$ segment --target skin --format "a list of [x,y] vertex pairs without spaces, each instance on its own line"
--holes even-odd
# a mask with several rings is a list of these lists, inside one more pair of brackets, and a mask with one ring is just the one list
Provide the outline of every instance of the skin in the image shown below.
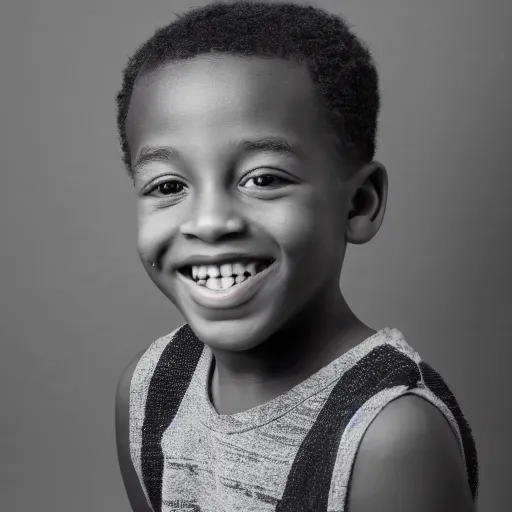
[[[281,60],[216,55],[170,64],[138,77],[131,100],[126,126],[133,167],[145,146],[174,146],[182,156],[147,162],[136,170],[133,177],[138,206],[138,250],[142,263],[156,286],[174,303],[198,337],[211,349],[215,362],[210,381],[211,401],[219,414],[231,414],[263,404],[295,386],[357,344],[375,333],[352,313],[338,285],[347,243],[362,244],[374,238],[383,220],[387,196],[387,173],[383,165],[377,161],[356,165],[337,150],[315,98],[313,84],[304,66]],[[230,310],[213,310],[196,304],[176,275],[174,264],[181,258],[195,254],[213,254],[239,250],[268,255],[276,260],[276,270],[249,302]],[[129,383],[141,352],[122,374],[118,389],[116,421],[120,466],[133,510],[140,512],[149,510],[129,457],[128,428]],[[274,152],[238,153],[233,144],[243,138],[271,137],[283,137],[299,150],[298,157]],[[350,511],[388,510],[371,503],[361,490],[361,478],[387,479],[385,473],[370,473],[371,447],[353,478]],[[397,411],[405,416],[419,414],[416,405]],[[450,443],[456,442],[452,432],[447,432]],[[389,500],[399,499],[400,489]]]

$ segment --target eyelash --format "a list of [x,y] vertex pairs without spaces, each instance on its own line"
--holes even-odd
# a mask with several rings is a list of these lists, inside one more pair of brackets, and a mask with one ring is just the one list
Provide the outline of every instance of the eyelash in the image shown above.
[[[144,195],[150,195],[161,186],[165,184],[172,183],[177,183],[184,187],[183,181],[176,179],[168,179],[159,182],[152,186]],[[276,174],[268,173],[262,173],[257,175],[248,177],[245,183],[250,180],[269,176],[284,183],[291,183],[291,181],[287,179]],[[178,193],[163,195],[163,197],[167,197],[178,196],[183,192]],[[257,187],[257,189],[262,190],[268,187]]]

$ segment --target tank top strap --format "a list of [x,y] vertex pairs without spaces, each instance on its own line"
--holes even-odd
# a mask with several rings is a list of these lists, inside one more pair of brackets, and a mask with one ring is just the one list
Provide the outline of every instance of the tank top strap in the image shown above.
[[154,512],[160,512],[162,496],[162,480],[164,460],[161,444],[162,435],[172,422],[191,381],[205,345],[196,337],[187,323],[175,330],[153,342],[140,359],[134,371],[130,387],[130,449],[132,461],[147,499]]
[[[354,369],[357,383],[365,375],[370,375],[369,384],[361,387],[355,393],[356,397],[350,408],[353,413],[348,422],[343,419],[340,427],[343,431],[339,441],[335,463],[333,467],[327,512],[340,512],[345,510],[350,478],[359,446],[367,429],[381,410],[392,401],[401,396],[412,394],[426,399],[442,413],[450,425],[457,439],[460,452],[465,464],[468,481],[476,507],[478,495],[478,464],[475,444],[470,427],[448,386],[437,372],[420,358],[417,352],[405,342],[398,330],[390,342],[375,349],[359,362]],[[341,383],[340,387],[332,392],[338,394],[355,392],[344,388]],[[382,375],[383,362],[385,368],[397,364],[398,368],[387,375],[386,369]]]
[[421,378],[418,367],[412,359],[386,343],[378,345],[374,348],[343,374],[332,390],[312,427],[307,434],[293,462],[282,497],[275,510],[279,512],[300,510],[306,502],[310,510],[338,511],[343,510],[346,490],[357,445],[367,425],[368,418],[360,412],[366,408],[374,411],[382,407],[391,398],[413,387]]

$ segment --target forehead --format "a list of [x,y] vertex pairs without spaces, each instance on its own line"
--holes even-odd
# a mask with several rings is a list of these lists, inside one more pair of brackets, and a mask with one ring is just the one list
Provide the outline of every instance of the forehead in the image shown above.
[[251,136],[283,136],[291,138],[294,143],[311,144],[326,132],[325,120],[320,111],[313,84],[306,67],[294,62],[278,59],[218,55],[214,56],[202,56],[189,60],[169,63],[138,78],[134,86],[126,123],[127,136],[133,160],[144,145],[154,146],[170,144],[186,146],[191,150],[208,147],[221,147],[224,141]]

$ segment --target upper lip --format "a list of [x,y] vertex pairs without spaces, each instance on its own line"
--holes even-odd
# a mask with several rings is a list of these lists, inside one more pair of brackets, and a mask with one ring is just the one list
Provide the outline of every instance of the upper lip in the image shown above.
[[177,269],[188,266],[200,266],[215,265],[230,262],[235,262],[245,260],[274,260],[273,256],[255,253],[237,252],[228,252],[230,253],[225,253],[202,255],[197,254],[177,259],[173,265],[175,269]]

